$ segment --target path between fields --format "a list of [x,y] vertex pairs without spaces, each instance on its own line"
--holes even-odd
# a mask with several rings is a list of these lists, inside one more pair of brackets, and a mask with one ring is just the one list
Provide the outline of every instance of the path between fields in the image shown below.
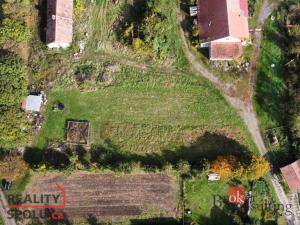
[[5,225],[16,225],[16,223],[14,219],[9,219],[8,214],[7,215],[8,207],[7,209],[8,204],[4,196],[4,194],[0,188],[0,214],[2,218]]
[[[255,31],[253,40],[253,44],[254,48],[253,53],[251,64],[251,68],[248,85],[249,83],[249,92],[246,98],[242,99],[236,96],[232,96],[231,89],[232,91],[233,85],[225,84],[217,78],[217,76],[207,69],[196,57],[190,49],[185,34],[181,25],[183,20],[183,17],[178,6],[177,11],[177,24],[179,28],[180,36],[182,40],[183,44],[183,49],[185,53],[195,72],[201,76],[203,76],[209,80],[217,86],[223,93],[228,102],[236,109],[244,121],[248,129],[251,134],[253,139],[262,155],[267,157],[267,148],[266,148],[261,134],[259,128],[258,122],[255,111],[253,105],[253,96],[256,78],[256,71],[259,54],[260,47],[262,36],[262,32]],[[270,4],[268,0],[264,0],[264,3],[260,11],[258,19],[257,28],[261,28],[265,21],[277,6],[274,2]],[[280,184],[276,175],[270,173],[269,177],[274,187],[276,193],[281,203],[286,205],[290,203]],[[291,216],[286,216],[289,225],[300,225],[300,222],[297,217]],[[293,213],[296,215],[296,212]]]

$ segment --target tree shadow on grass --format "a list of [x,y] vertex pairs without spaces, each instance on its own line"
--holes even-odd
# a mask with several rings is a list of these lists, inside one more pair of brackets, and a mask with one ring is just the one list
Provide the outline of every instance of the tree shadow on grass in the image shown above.
[[55,168],[63,168],[67,167],[70,163],[70,161],[67,154],[64,153],[53,149],[47,149],[43,150],[38,148],[27,148],[24,153],[23,157],[24,161],[28,163],[31,167],[36,168],[42,163],[45,163],[47,166]]
[[36,167],[40,164],[43,159],[43,150],[42,150],[38,148],[26,148],[23,157],[24,161],[28,163],[31,167]]
[[[192,169],[199,170],[203,167],[202,163],[204,158],[210,161],[215,159],[220,155],[234,155],[245,165],[249,165],[252,153],[246,147],[235,140],[218,133],[212,133],[206,132],[203,136],[199,137],[196,141],[189,146],[183,146],[179,149],[171,150],[167,149],[163,150],[159,153],[142,153],[140,154],[122,151],[122,148],[118,146],[108,139],[104,140],[104,144],[100,145],[92,145],[89,154],[83,147],[76,147],[76,153],[80,162],[85,165],[89,163],[95,163],[98,167],[111,169],[117,171],[130,172],[131,166],[134,164],[138,164],[147,171],[152,172],[164,169],[167,165],[171,165],[176,168],[182,161],[186,161],[190,165]],[[24,154],[24,160],[33,167],[37,167],[42,162],[49,166],[57,168],[63,168],[69,165],[69,161],[65,153],[49,149],[43,150],[35,148],[28,148]]]
[[124,169],[124,164],[140,163],[141,166],[149,171],[154,171],[163,169],[166,166],[170,164],[176,167],[182,161],[187,161],[193,169],[202,169],[201,161],[206,158],[210,161],[216,159],[220,155],[226,155],[231,154],[237,156],[241,161],[243,163],[247,165],[251,158],[251,154],[246,147],[234,140],[220,134],[207,132],[202,136],[197,139],[197,141],[190,146],[181,148],[176,150],[164,150],[160,153],[155,153],[139,154],[120,151],[120,147],[112,143],[112,140],[105,140],[105,145],[94,145],[91,149],[91,156],[92,162],[96,163],[100,167],[107,167],[111,169],[122,170]]
[[220,208],[216,206],[213,206],[211,209],[209,217],[201,216],[197,219],[197,224],[200,225],[215,225],[219,224],[226,225],[239,225],[235,223],[234,220],[233,216],[228,213]]
[[295,161],[296,160],[294,156],[294,155],[287,151],[281,150],[279,151],[271,151],[267,153],[267,157],[270,161],[272,165],[272,172],[277,173],[281,167],[283,167]]

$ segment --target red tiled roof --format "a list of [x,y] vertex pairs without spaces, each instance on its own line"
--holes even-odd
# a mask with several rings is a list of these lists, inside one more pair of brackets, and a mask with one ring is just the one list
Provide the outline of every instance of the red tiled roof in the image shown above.
[[48,0],[47,3],[47,27],[46,40],[47,44],[52,42],[65,43],[71,43],[72,41],[73,29],[73,22],[72,18],[73,12],[73,0]]
[[250,16],[249,15],[248,8],[248,1],[246,0],[240,0],[240,7],[246,17]]
[[210,39],[211,41],[229,36],[241,39],[247,38],[249,37],[248,24],[248,7],[247,0],[198,0],[198,26],[200,31],[199,35],[201,39]]
[[298,160],[293,163],[286,166],[280,169],[282,173],[282,174],[286,181],[290,189],[290,190],[294,191],[298,191],[296,190],[300,189],[300,160]]
[[210,59],[213,60],[226,60],[241,56],[243,51],[241,42],[216,42],[212,41],[210,47]]

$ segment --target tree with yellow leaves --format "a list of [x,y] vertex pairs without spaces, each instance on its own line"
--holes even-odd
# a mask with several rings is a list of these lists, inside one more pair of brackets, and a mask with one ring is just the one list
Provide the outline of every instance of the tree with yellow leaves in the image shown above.
[[270,171],[270,166],[267,160],[261,156],[254,156],[253,154],[251,162],[249,166],[248,173],[248,179],[253,180],[257,180],[266,174]]

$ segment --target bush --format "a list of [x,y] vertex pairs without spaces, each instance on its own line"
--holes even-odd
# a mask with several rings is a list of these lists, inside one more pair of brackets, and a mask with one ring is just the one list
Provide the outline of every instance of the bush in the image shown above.
[[90,79],[94,73],[96,69],[93,65],[80,65],[77,69],[75,73],[76,79],[79,83],[80,83],[87,79]]
[[128,4],[124,4],[123,13],[120,17],[118,22],[115,28],[118,39],[132,46],[134,50],[148,56],[154,56],[159,60],[165,60],[167,59],[172,61],[175,59],[177,60],[181,57],[178,53],[182,51],[181,44],[178,38],[177,28],[175,25],[174,21],[176,17],[174,9],[176,6],[176,1],[170,0],[149,0],[147,1],[137,1],[132,5]]
[[14,105],[18,105],[21,103],[22,97],[26,94],[27,90],[27,76],[24,69],[21,64],[20,60],[13,55],[9,55],[0,55],[0,75],[1,73],[0,80],[0,106],[3,105],[10,106]]
[[256,0],[248,0],[248,2],[249,14],[252,15],[254,14],[255,8]]
[[86,4],[85,0],[75,0],[74,3],[74,13],[75,17],[77,17],[81,15],[83,13],[86,8]]
[[10,149],[19,147],[23,146],[27,143],[28,139],[29,131],[29,126],[25,113],[24,113],[19,109],[15,107],[11,107],[7,108],[2,107],[1,109],[0,107],[0,134],[1,132],[0,139],[0,149]]
[[2,25],[0,29],[0,44],[2,44],[9,40],[13,41],[17,43],[28,40],[30,38],[31,34],[30,29],[23,23],[19,21],[14,20],[7,18],[5,20],[4,18]]

